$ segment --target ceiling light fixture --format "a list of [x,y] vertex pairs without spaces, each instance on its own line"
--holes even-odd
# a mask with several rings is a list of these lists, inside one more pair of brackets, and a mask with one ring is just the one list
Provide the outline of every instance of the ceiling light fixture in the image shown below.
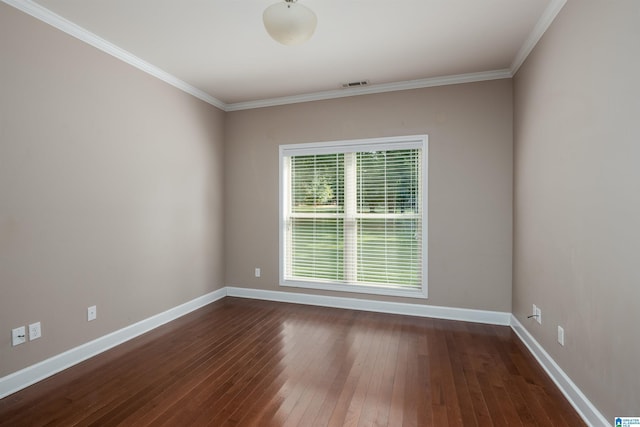
[[306,42],[313,34],[316,28],[317,22],[317,18],[314,12],[303,5],[297,4],[297,0],[284,0],[284,1],[274,4],[265,9],[263,13],[263,21],[266,30],[271,37],[278,42],[285,45],[297,45]]

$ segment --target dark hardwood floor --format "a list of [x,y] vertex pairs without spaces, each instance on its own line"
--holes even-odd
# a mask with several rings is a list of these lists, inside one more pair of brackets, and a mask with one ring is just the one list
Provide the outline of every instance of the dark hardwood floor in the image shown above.
[[71,426],[76,425],[187,426],[581,426],[585,424],[508,327],[231,298],[225,298],[19,392],[0,400],[0,426]]

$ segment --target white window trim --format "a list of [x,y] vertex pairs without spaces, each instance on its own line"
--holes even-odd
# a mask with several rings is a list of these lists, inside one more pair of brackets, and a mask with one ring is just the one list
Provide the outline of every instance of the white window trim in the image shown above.
[[[390,137],[337,141],[279,145],[279,280],[280,286],[367,294],[428,299],[428,135],[412,135],[410,136]],[[285,227],[286,215],[284,207],[288,201],[284,199],[289,196],[287,187],[288,179],[285,162],[289,157],[313,154],[323,154],[370,150],[372,145],[378,150],[386,150],[418,148],[422,148],[422,250],[422,283],[420,289],[408,289],[404,287],[395,288],[388,285],[380,286],[338,284],[331,282],[311,282],[295,280],[285,280],[284,261],[285,257],[286,233]]]

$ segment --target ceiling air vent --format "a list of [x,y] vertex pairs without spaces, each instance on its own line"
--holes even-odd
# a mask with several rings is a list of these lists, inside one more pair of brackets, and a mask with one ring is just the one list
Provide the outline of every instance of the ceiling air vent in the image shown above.
[[341,85],[342,88],[351,88],[365,86],[369,85],[369,81],[368,80],[364,80],[362,81],[357,81],[353,82],[343,83]]

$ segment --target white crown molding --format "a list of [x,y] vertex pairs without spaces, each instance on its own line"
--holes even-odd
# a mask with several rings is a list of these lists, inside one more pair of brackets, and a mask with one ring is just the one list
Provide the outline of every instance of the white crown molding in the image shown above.
[[391,314],[396,314],[452,320],[467,321],[471,322],[506,326],[510,324],[511,313],[426,305],[362,299],[343,297],[326,296],[311,294],[263,290],[239,287],[226,286],[227,296],[281,302],[327,307],[384,313]]
[[579,414],[588,425],[594,427],[606,426],[611,425],[607,420],[589,400],[570,378],[518,320],[514,315],[511,315],[511,327],[545,371]]
[[510,70],[512,76],[516,74],[529,55],[566,3],[567,0],[551,0],[551,1],[545,10],[514,59],[511,65]]
[[510,78],[512,77],[510,70],[506,69],[489,71],[429,78],[416,80],[370,85],[369,86],[318,92],[298,95],[227,104],[226,111],[235,111],[291,104],[298,103],[363,95],[406,90],[483,81]]
[[187,93],[220,109],[225,110],[226,104],[205,92],[185,82],[155,66],[141,59],[129,52],[107,41],[72,22],[54,13],[48,9],[30,0],[0,0],[5,3],[18,9],[102,51]]
[[165,311],[79,346],[1,378],[0,379],[0,399],[8,395],[16,392],[48,377],[132,339],[162,325],[178,318],[226,296],[226,289],[222,288]]
[[509,78],[513,77],[566,2],[566,0],[551,0],[540,19],[519,51],[509,69],[504,69],[473,73],[436,77],[407,81],[378,84],[358,88],[342,89],[228,104],[145,61],[125,50],[107,41],[31,0],[0,0],[60,30],[157,78],[187,93],[224,111],[235,111],[346,97],[457,84]]

